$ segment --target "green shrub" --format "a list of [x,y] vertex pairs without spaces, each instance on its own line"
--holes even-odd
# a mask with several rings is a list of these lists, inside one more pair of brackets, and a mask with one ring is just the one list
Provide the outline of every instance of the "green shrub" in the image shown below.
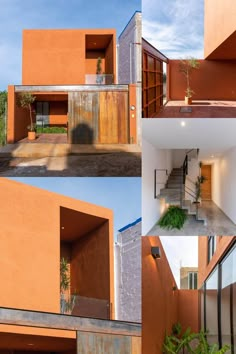
[[198,333],[193,333],[189,327],[183,334],[181,325],[178,323],[172,327],[172,335],[166,335],[164,340],[163,347],[163,354],[179,354],[186,353],[191,354],[189,353],[196,354],[223,354],[227,352],[231,347],[225,344],[220,350],[217,344],[210,345],[207,340],[207,333],[204,333],[202,330]]
[[4,145],[5,143],[5,125],[4,120],[0,115],[0,146]]
[[175,228],[179,230],[182,228],[187,218],[187,215],[185,211],[183,210],[178,206],[170,206],[167,211],[161,218],[158,222],[158,225],[162,228],[169,230],[171,229],[175,229]]
[[37,127],[36,129],[37,133],[52,134],[57,134],[55,133],[59,134],[61,133],[66,134],[67,132],[66,128],[62,127]]

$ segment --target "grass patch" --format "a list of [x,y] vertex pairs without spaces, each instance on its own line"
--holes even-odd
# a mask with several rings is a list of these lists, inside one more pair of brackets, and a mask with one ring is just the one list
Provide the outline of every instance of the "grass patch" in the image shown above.
[[187,218],[187,215],[185,211],[183,210],[178,206],[170,206],[167,211],[161,218],[157,223],[161,228],[169,230],[176,229],[180,230],[183,226]]
[[5,125],[4,120],[0,115],[0,146],[3,146],[5,143]]
[[67,132],[66,128],[62,127],[37,127],[36,130],[37,133],[52,134],[66,134]]

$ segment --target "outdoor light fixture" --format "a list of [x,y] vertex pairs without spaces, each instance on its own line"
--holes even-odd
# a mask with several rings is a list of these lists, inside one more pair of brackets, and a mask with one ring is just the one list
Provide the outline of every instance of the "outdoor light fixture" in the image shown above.
[[181,123],[180,123],[182,127],[185,127],[186,126],[186,122],[185,121],[181,121]]
[[151,247],[151,253],[154,259],[161,258],[161,254],[160,249],[159,247]]

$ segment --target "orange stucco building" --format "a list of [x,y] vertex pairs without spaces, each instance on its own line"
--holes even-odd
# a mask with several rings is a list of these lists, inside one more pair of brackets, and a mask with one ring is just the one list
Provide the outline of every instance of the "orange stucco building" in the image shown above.
[[[1,199],[5,201],[0,214],[1,229],[0,234],[1,264],[0,277],[3,285],[0,297],[0,354],[6,349],[19,350],[35,350],[47,352],[53,351],[58,352],[69,350],[74,354],[85,339],[82,334],[91,332],[112,334],[109,340],[111,344],[113,339],[126,334],[132,343],[132,332],[134,336],[134,342],[136,346],[140,340],[140,328],[114,322],[114,279],[113,244],[113,214],[111,210],[33,187],[17,182],[2,178],[0,182]],[[62,257],[68,259],[70,279],[69,294],[76,294],[76,301],[70,316],[61,314],[60,267],[60,261]],[[93,325],[98,326],[102,330],[92,329]],[[75,340],[80,336],[80,344]],[[11,312],[14,312],[10,321]]]
[[[184,331],[189,327],[194,331],[198,331],[199,327],[198,298],[198,290],[179,290],[177,286],[159,237],[153,236],[145,236],[142,240],[142,354],[161,354],[164,339],[166,333],[170,334],[172,326],[178,322],[182,323],[181,324]],[[154,259],[151,253],[151,247],[160,247],[160,259]]]
[[[199,59],[200,66],[198,70],[193,71],[191,75],[191,87],[194,92],[194,100],[215,100],[236,101],[236,96],[235,84],[236,78],[236,27],[235,23],[236,11],[236,2],[233,0],[227,0],[223,2],[220,0],[216,0],[213,5],[211,0],[204,0],[204,59]],[[154,51],[151,45],[144,41],[143,44],[143,58],[148,57],[148,64],[147,68],[143,67],[143,76],[147,69],[149,73],[149,81],[143,81],[143,118],[153,117],[160,109],[163,104],[161,100],[163,81],[158,78],[163,75],[162,63],[167,63],[167,71],[166,94],[167,101],[184,99],[186,87],[186,81],[184,76],[179,69],[179,60],[165,58],[162,53],[158,54],[158,50]],[[159,68],[152,68],[152,61],[160,62]],[[149,91],[149,97],[144,94]],[[155,84],[153,84],[152,80],[155,80]]]
[[[210,344],[216,343],[221,347],[227,343],[231,348],[229,352],[234,353],[236,334],[235,330],[236,286],[236,274],[235,270],[236,250],[236,236],[199,236],[198,241],[198,275],[198,290],[179,290],[177,287],[167,259],[159,237],[151,237],[145,236],[142,241],[142,354],[161,354],[164,340],[166,334],[170,334],[173,325],[179,322],[184,330],[189,326],[193,332],[197,332],[201,329],[208,332],[207,339]],[[151,247],[159,247],[159,258],[153,258],[151,251]]]
[[[116,31],[112,29],[61,29],[24,30],[22,44],[22,85],[8,87],[8,116],[7,139],[8,143],[13,143],[27,137],[27,127],[30,123],[29,112],[17,106],[17,95],[23,92],[30,92],[36,99],[32,106],[34,111],[33,120],[38,126],[63,126],[68,128],[68,143],[87,144],[98,143],[104,144],[108,143],[118,144],[136,143],[136,85],[117,85],[116,69]],[[100,61],[101,73],[97,74],[98,59]]]

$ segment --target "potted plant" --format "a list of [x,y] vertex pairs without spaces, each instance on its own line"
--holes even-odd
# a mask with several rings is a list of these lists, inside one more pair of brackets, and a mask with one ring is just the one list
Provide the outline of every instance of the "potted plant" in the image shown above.
[[195,199],[194,203],[200,203],[201,193],[201,188],[202,182],[203,184],[205,180],[206,182],[206,177],[202,175],[197,177],[197,181],[195,183]]
[[97,61],[96,76],[96,83],[98,84],[102,84],[103,82],[104,77],[102,71],[102,61],[101,57],[98,57]]
[[190,105],[192,102],[192,96],[194,93],[190,86],[190,80],[191,74],[193,70],[199,69],[200,65],[200,63],[197,59],[193,58],[189,58],[187,59],[181,60],[179,66],[179,71],[184,75],[186,79],[186,83],[187,87],[186,86],[185,104],[186,104]]
[[36,136],[36,126],[33,122],[32,113],[32,105],[36,98],[35,96],[28,92],[23,92],[19,94],[17,102],[20,107],[24,108],[29,110],[30,116],[30,125],[27,126],[28,132],[28,139],[31,140],[35,140]]

